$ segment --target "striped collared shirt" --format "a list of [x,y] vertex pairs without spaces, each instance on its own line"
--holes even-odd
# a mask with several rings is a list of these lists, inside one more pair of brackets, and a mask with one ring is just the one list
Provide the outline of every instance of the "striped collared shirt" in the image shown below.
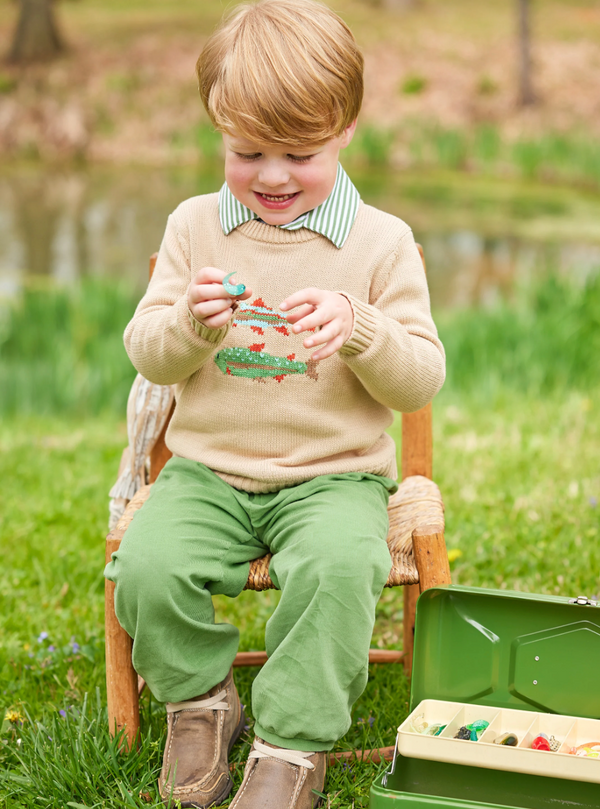
[[[357,215],[360,196],[357,190],[340,164],[338,163],[336,179],[332,192],[323,203],[289,223],[278,227],[288,230],[297,230],[304,227],[328,238],[336,247],[341,248],[346,240]],[[239,202],[225,183],[219,192],[219,217],[224,234],[227,235],[243,223],[260,218],[257,214]]]

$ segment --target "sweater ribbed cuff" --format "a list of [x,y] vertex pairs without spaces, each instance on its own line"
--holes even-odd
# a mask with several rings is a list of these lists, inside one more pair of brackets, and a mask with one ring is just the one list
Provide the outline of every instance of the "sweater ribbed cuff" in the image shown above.
[[354,355],[360,353],[368,348],[371,344],[375,336],[377,323],[374,313],[374,307],[359,300],[353,296],[345,293],[338,293],[344,295],[352,307],[354,319],[352,332],[349,338],[339,350],[340,355]]
[[195,319],[188,307],[188,318],[195,332],[202,338],[211,343],[218,343],[222,341],[228,332],[229,327],[229,323],[218,329],[212,329],[207,327]]

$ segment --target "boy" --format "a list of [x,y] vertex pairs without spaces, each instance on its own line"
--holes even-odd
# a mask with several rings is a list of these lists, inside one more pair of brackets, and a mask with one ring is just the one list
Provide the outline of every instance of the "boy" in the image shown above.
[[[214,623],[212,594],[238,595],[247,580],[249,561],[271,551],[270,576],[283,595],[265,630],[268,661],[254,681],[252,698],[256,737],[232,809],[311,809],[324,786],[326,753],[349,728],[351,707],[366,685],[368,653],[377,602],[392,565],[386,543],[388,497],[396,488],[395,444],[385,432],[393,412],[421,409],[437,392],[444,380],[444,354],[431,318],[423,268],[410,229],[402,221],[365,205],[338,163],[338,154],[351,141],[362,99],[362,57],[347,26],[328,8],[311,0],[264,0],[241,8],[211,36],[197,63],[202,99],[225,145],[225,183],[220,193],[188,199],[170,216],[152,281],[124,335],[134,366],[152,382],[175,385],[177,405],[166,438],[172,455],[105,572],[115,583],[116,616],[134,640],[132,661],[157,698],[167,703],[168,735],[159,787],[165,802],[171,795],[185,807],[206,807],[223,802],[232,787],[226,756],[245,724],[231,672],[239,636],[234,626]],[[222,281],[230,274],[247,289],[228,292]]]

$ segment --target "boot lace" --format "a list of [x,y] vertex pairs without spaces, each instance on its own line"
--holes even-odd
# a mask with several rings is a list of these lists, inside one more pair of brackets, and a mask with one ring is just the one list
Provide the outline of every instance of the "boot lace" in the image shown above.
[[189,711],[206,709],[217,710],[229,710],[229,704],[222,699],[228,695],[225,688],[213,696],[200,700],[190,700],[174,703],[166,703],[166,709],[167,713],[174,713],[184,711]]

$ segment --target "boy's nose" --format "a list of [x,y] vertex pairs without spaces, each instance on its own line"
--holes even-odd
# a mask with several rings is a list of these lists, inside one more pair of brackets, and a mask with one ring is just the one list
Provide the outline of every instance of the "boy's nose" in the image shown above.
[[282,186],[288,183],[290,178],[289,171],[287,171],[286,167],[278,163],[268,163],[261,167],[258,178],[261,183],[273,189],[279,186]]

